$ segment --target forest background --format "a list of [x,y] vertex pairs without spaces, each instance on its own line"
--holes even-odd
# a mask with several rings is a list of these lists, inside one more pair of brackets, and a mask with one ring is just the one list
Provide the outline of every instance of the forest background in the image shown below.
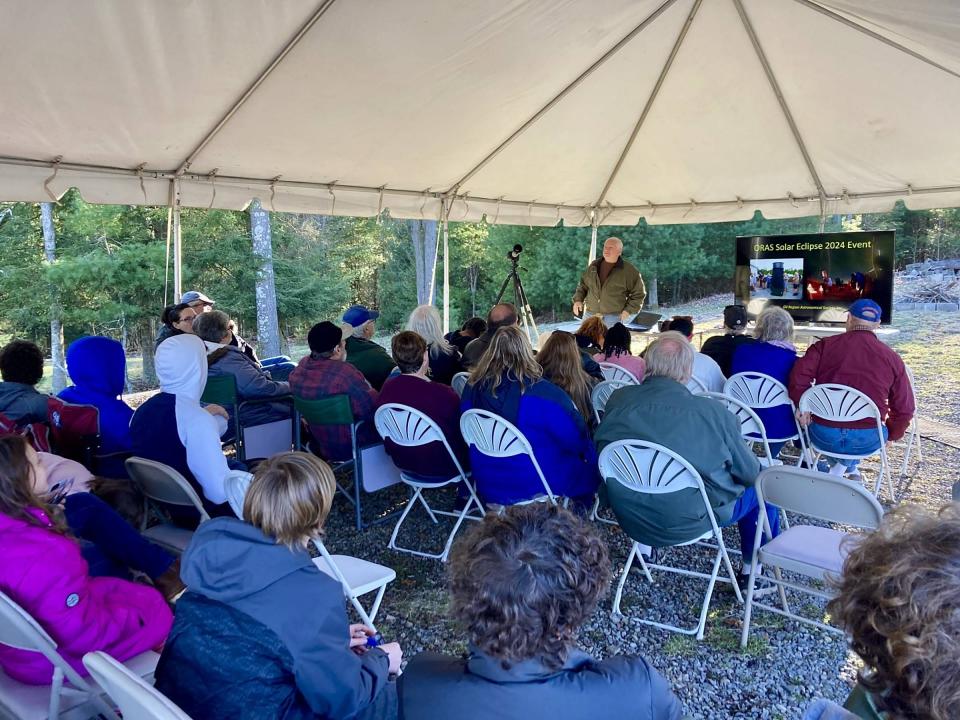
[[[337,318],[347,306],[357,302],[381,310],[380,332],[400,329],[411,309],[423,301],[442,305],[442,246],[437,254],[437,222],[376,218],[356,218],[266,213],[256,205],[248,212],[185,209],[182,214],[184,289],[201,289],[235,319],[241,336],[258,340],[258,306],[276,302],[278,338],[259,338],[261,346],[290,349],[317,320]],[[153,384],[152,345],[164,304],[172,302],[172,269],[167,266],[167,208],[89,205],[73,190],[55,204],[0,203],[0,339],[29,338],[57,357],[60,335],[65,346],[82,335],[107,335],[122,341],[129,354],[143,353],[142,386]],[[517,242],[523,246],[520,264],[528,300],[540,320],[568,319],[572,292],[585,265],[590,241],[590,228],[505,226],[450,222],[451,327],[474,315],[485,315],[511,266],[506,254]],[[650,299],[666,307],[715,293],[732,291],[735,236],[816,232],[820,219],[766,220],[758,214],[748,222],[600,228],[600,240],[614,234],[624,240],[624,256],[637,265],[646,280]],[[894,229],[897,233],[897,265],[960,255],[960,209],[909,211],[899,202],[891,213],[828,217],[824,230]],[[276,294],[258,294],[256,285],[272,271]],[[266,222],[268,231],[255,252],[252,229]],[[436,273],[428,272],[436,257]]]

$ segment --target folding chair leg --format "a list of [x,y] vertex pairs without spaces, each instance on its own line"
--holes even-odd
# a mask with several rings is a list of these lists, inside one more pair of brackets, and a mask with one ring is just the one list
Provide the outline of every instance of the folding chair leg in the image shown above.
[[366,625],[376,630],[373,619],[363,607],[359,600],[356,596],[350,596],[349,600],[354,609],[360,617],[361,621]]
[[758,567],[752,567],[748,583],[747,594],[744,611],[744,618],[740,646],[745,649],[747,646],[752,615],[752,609],[756,578],[758,571]]
[[412,503],[415,500],[419,500],[434,524],[438,524],[438,521],[435,515],[423,496],[421,488],[417,488],[411,500]]
[[371,626],[379,610],[382,600],[384,596],[387,584],[385,583],[378,589],[376,597],[370,611],[370,620]]
[[59,710],[63,681],[63,672],[61,668],[55,666],[50,690],[49,713],[49,718],[52,720],[59,717]]
[[718,543],[719,547],[719,552],[722,553],[722,556],[728,576],[732,584],[738,602],[742,603],[743,599],[734,570],[724,543]]
[[785,588],[783,584],[783,580],[781,571],[779,567],[774,567],[774,573],[781,602],[784,612],[789,613],[790,611],[789,606],[785,592]]
[[[616,590],[612,610],[612,614],[617,615],[622,615],[621,608],[621,601],[623,590],[631,568],[635,556],[638,555],[638,543],[633,542]],[[649,579],[649,571],[644,564],[644,568]]]
[[[702,640],[704,636],[707,617],[712,596],[719,572],[720,567],[724,554],[722,545],[717,551],[707,589],[705,593],[698,624],[696,634],[697,640]],[[733,587],[738,588],[735,582]]]

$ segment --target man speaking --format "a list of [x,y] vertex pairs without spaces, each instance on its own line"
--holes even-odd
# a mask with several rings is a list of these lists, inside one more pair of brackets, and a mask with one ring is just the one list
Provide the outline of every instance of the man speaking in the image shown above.
[[642,277],[636,267],[622,258],[623,244],[618,237],[608,237],[604,243],[602,257],[590,264],[582,276],[573,298],[573,313],[578,316],[586,317],[594,315],[602,315],[605,324],[609,327],[619,321],[623,322],[640,311],[646,296],[645,287]]

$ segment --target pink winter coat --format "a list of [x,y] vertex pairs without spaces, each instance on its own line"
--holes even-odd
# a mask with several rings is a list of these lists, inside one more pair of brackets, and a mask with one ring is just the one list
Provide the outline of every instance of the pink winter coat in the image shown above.
[[[0,513],[0,589],[29,613],[57,643],[60,654],[82,676],[88,675],[80,659],[89,651],[102,650],[122,661],[163,644],[172,625],[172,613],[160,593],[151,587],[115,578],[90,577],[87,565],[75,540],[55,532]],[[0,645],[0,667],[12,678],[29,684],[47,684],[51,682],[54,667],[41,654]],[[41,510],[33,510],[35,516],[49,527],[53,524]]]

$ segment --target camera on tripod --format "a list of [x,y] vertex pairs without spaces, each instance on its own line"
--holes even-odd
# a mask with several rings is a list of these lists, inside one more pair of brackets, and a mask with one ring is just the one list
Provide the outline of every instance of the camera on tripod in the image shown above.
[[507,258],[515,262],[517,261],[519,257],[523,250],[523,246],[519,244],[515,244],[512,250],[508,251]]

